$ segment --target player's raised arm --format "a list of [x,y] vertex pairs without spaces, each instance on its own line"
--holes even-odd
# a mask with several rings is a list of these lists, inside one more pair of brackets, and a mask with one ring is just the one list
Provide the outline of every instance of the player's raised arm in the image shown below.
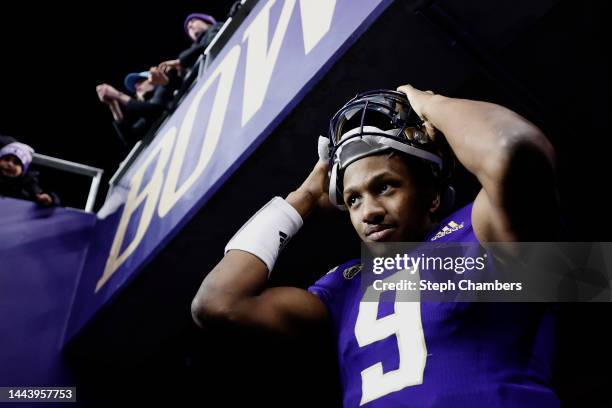
[[472,217],[475,232],[481,242],[506,241],[541,241],[556,240],[559,218],[554,168],[555,158],[554,149],[539,128],[513,111],[492,103],[445,97],[417,90],[408,84],[397,89],[406,94],[412,106],[425,122],[428,133],[433,133],[436,129],[442,132],[459,161],[477,177],[483,188],[475,200]]
[[271,331],[289,334],[320,327],[327,317],[326,307],[318,297],[302,289],[286,287],[276,288],[267,288],[269,274],[273,267],[283,242],[291,238],[301,226],[303,221],[314,208],[327,201],[325,190],[325,180],[327,176],[327,164],[319,162],[303,184],[284,200],[277,196],[255,214],[228,243],[225,256],[205,278],[192,302],[192,316],[198,325],[203,326],[210,322],[222,322],[260,328]]

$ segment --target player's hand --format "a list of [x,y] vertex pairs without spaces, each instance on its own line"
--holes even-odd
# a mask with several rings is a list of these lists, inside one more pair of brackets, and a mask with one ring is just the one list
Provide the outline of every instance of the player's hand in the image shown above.
[[408,84],[397,87],[398,91],[405,93],[412,108],[419,117],[424,121],[424,125],[426,130],[427,136],[433,140],[435,140],[436,134],[436,130],[432,123],[428,119],[425,112],[426,111],[425,107],[435,95],[432,91],[422,91],[415,88]]
[[286,200],[298,211],[303,219],[316,208],[328,210],[334,208],[329,199],[328,192],[329,184],[328,169],[329,167],[327,161],[318,161],[311,172],[299,188],[287,196]]

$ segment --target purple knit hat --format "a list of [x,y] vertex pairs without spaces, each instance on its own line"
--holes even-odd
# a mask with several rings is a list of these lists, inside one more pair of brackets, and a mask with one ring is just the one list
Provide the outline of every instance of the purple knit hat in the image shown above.
[[1,149],[0,150],[0,158],[4,156],[11,155],[15,156],[21,161],[23,169],[23,173],[27,172],[28,168],[32,161],[32,157],[34,150],[28,145],[19,142],[15,142],[8,144]]
[[209,15],[200,13],[193,13],[189,15],[188,15],[184,22],[184,29],[187,35],[189,36],[188,28],[188,24],[190,20],[194,19],[198,19],[203,21],[212,25],[216,24],[216,19],[213,17]]

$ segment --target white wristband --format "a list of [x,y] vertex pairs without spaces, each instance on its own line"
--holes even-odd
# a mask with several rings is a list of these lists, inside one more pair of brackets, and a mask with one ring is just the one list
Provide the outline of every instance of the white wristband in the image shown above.
[[264,262],[268,268],[268,277],[272,270],[280,252],[293,235],[295,235],[303,224],[303,221],[296,209],[280,197],[275,197],[263,207],[243,225],[243,226],[232,238],[225,247],[225,253],[234,249],[242,250],[250,253],[256,256]]

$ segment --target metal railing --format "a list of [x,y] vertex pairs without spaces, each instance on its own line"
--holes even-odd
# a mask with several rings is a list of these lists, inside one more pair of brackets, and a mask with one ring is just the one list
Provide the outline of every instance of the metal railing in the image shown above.
[[215,37],[204,51],[205,59],[205,63],[203,68],[200,72],[200,77],[202,76],[212,62],[217,56],[231,37],[237,30],[259,1],[260,0],[241,0],[240,6],[234,15],[227,19]]
[[34,153],[32,162],[37,165],[56,169],[72,173],[90,177],[92,178],[86,203],[84,210],[91,213],[93,210],[97,195],[103,172],[102,169],[82,164],[61,159],[37,153]]

